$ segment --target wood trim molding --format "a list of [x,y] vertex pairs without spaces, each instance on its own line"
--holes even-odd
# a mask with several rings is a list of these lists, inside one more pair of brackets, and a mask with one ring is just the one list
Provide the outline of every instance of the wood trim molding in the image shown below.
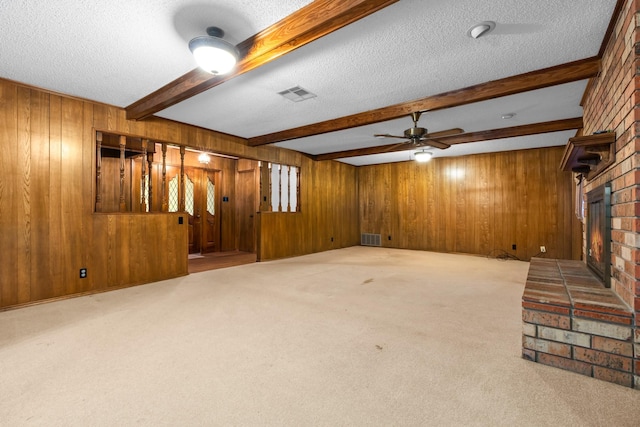
[[[438,141],[446,143],[450,145],[484,141],[561,131],[583,128],[583,119],[580,117],[569,119],[559,120],[526,125],[467,133],[446,137],[438,138]],[[409,144],[392,144],[388,145],[321,154],[314,156],[314,160],[333,160],[343,158],[402,151],[414,150],[417,148]]]
[[256,68],[311,42],[373,13],[398,1],[399,0],[345,0],[338,2],[331,0],[316,0],[262,31],[250,37],[237,45],[241,58],[234,72],[224,76],[215,76],[196,68],[154,92],[126,107],[126,119],[135,120],[144,119],[162,110]]
[[590,78],[595,76],[599,73],[601,66],[601,60],[597,56],[569,63],[514,76],[444,93],[348,116],[255,137],[248,139],[248,146],[258,146],[346,129],[385,121],[407,116],[416,111],[431,111],[463,105],[509,95],[571,82]]

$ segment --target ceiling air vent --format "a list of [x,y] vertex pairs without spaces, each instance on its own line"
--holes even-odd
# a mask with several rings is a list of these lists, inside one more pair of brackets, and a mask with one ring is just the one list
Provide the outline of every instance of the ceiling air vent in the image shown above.
[[298,102],[317,97],[316,95],[298,86],[288,89],[277,93],[287,99],[294,102]]

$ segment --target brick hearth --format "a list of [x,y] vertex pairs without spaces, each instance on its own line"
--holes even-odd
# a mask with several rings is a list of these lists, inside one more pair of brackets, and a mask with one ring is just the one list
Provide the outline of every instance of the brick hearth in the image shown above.
[[583,262],[579,261],[532,258],[522,301],[523,311],[523,358],[640,390],[640,342],[634,343],[634,311],[626,305],[618,295],[610,289],[604,287]]

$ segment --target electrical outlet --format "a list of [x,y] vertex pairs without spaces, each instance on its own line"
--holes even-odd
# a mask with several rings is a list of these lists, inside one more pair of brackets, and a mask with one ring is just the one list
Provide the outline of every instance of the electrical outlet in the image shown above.
[[544,246],[540,246],[540,252],[542,253],[546,253],[546,247]]
[[512,244],[512,250],[516,250],[516,244]]
[[81,268],[79,271],[79,277],[82,279],[87,277],[87,268]]

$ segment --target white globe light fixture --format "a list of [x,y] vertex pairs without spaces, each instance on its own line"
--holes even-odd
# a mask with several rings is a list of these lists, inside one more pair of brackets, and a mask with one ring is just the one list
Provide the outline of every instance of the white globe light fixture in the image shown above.
[[424,163],[430,161],[432,157],[433,153],[428,151],[422,150],[414,153],[414,157],[417,162]]
[[189,42],[189,48],[200,68],[214,75],[221,75],[230,72],[236,64],[239,56],[239,53],[236,47],[230,43],[222,39],[224,35],[224,31],[217,27],[207,27],[207,36],[196,37]]

